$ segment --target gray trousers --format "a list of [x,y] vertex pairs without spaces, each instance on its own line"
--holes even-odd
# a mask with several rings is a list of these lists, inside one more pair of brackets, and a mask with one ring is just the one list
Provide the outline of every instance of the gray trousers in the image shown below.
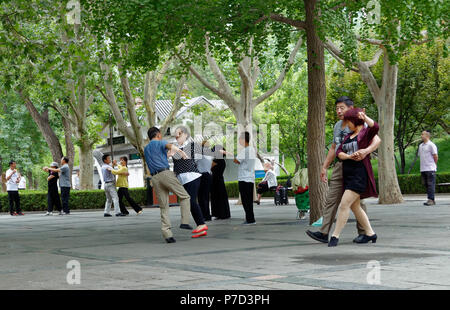
[[105,183],[104,189],[105,189],[106,200],[104,213],[109,215],[111,208],[111,204],[114,203],[114,211],[115,215],[120,213],[120,208],[118,195],[115,182],[110,182],[112,183]]
[[157,198],[158,199],[161,217],[161,228],[163,237],[167,239],[174,236],[171,230],[171,223],[169,215],[169,192],[174,193],[179,199],[181,215],[181,224],[189,224],[190,218],[190,196],[172,171],[166,170],[153,176],[151,182]]
[[[340,161],[335,164],[329,184],[329,187],[325,205],[323,207],[323,214],[322,225],[320,231],[324,234],[328,234],[336,217],[336,214],[342,198],[344,192],[343,187],[343,165]],[[363,228],[357,221],[357,226],[358,234],[366,234]],[[365,205],[361,199],[361,206],[363,210],[367,213],[367,209]]]

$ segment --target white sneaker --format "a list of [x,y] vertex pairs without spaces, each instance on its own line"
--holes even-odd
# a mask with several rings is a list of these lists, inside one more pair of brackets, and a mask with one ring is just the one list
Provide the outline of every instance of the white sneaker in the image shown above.
[[53,215],[53,212],[46,212],[45,216],[48,216]]
[[142,215],[143,214],[143,210],[141,210],[136,214],[138,215]]

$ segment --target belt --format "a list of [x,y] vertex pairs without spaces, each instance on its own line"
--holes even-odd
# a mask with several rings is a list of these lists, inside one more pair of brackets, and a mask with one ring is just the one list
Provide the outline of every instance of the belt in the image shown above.
[[169,170],[169,168],[167,168],[160,170],[155,172],[155,173],[152,174],[152,176],[156,176],[155,175],[164,171]]
[[114,181],[110,181],[106,182],[103,183],[107,184],[110,183],[114,183]]

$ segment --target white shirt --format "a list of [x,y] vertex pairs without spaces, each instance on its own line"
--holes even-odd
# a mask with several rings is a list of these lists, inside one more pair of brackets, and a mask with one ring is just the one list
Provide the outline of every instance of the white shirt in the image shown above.
[[13,173],[11,169],[8,169],[6,172],[6,178],[7,178],[11,175],[12,175],[10,179],[6,182],[7,186],[7,191],[18,191],[18,185],[17,181],[18,177],[18,173],[17,172]]
[[236,159],[240,162],[238,170],[238,181],[242,181],[252,183],[254,183],[255,179],[255,165],[256,153],[253,147],[249,146],[242,149],[237,155]]
[[433,142],[429,141],[426,143],[419,144],[420,169],[421,172],[426,171],[437,171],[437,166],[434,160],[434,159],[433,155],[437,155],[437,148],[436,146]]
[[19,189],[26,189],[26,181],[25,177],[22,176],[19,182]]
[[277,181],[276,176],[273,170],[268,170],[265,176],[262,181],[267,181],[267,184],[269,188],[278,186],[277,185]]
[[201,177],[202,176],[200,173],[192,172],[188,172],[186,173],[182,173],[177,176],[178,179],[182,185],[184,185],[196,179]]
[[80,189],[80,180],[79,176],[75,176],[74,181],[74,189],[78,189],[76,190]]

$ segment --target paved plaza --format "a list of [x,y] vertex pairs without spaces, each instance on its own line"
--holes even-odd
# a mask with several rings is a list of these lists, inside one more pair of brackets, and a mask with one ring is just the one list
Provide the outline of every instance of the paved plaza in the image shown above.
[[[145,208],[143,216],[136,216],[132,209],[128,217],[104,218],[102,210],[74,211],[68,216],[43,216],[44,212],[28,212],[24,217],[12,217],[4,212],[0,216],[0,290],[43,289],[68,290],[87,289],[102,290],[119,289],[142,290],[242,290],[379,289],[429,289],[433,290],[450,289],[450,194],[441,194],[436,197],[437,205],[432,207],[423,206],[425,195],[405,195],[405,203],[398,205],[378,205],[374,199],[366,200],[372,225],[379,237],[376,244],[355,244],[351,241],[356,235],[355,221],[352,215],[341,236],[339,246],[335,248],[314,241],[305,234],[306,229],[318,230],[309,225],[309,219],[297,220],[294,200],[290,200],[291,205],[275,207],[272,199],[263,200],[260,206],[255,205],[256,226],[242,226],[244,215],[242,206],[235,205],[235,200],[230,201],[232,219],[209,221],[208,237],[201,239],[192,239],[190,231],[179,229],[180,219],[179,207],[172,207],[170,211],[176,243],[168,245],[161,237],[159,208]],[[74,276],[75,269],[80,271]]]

